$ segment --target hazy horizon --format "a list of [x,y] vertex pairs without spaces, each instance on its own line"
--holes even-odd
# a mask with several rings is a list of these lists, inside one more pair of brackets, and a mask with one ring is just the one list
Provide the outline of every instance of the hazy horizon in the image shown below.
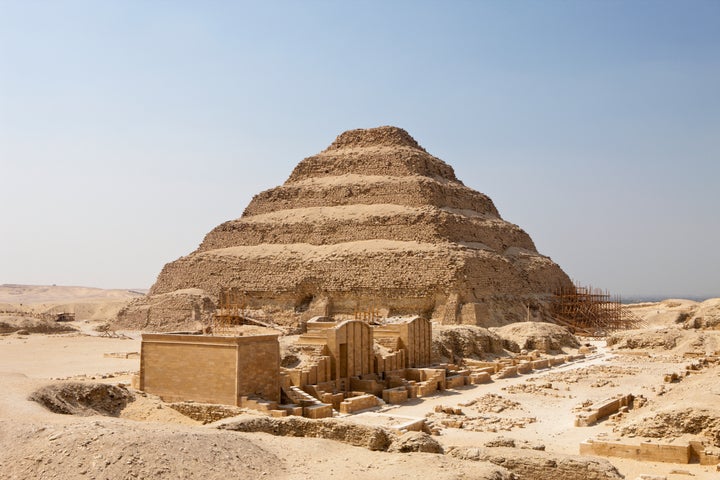
[[[659,294],[621,295],[621,299],[622,303],[629,303],[651,301],[659,301],[671,299],[680,299],[691,300],[701,302],[705,300],[719,298],[715,296],[700,296],[688,293],[677,295]],[[56,287],[79,288],[93,288],[105,290],[118,290],[141,293],[146,293],[151,287],[108,287],[106,288],[89,285],[70,285],[48,284],[31,284],[1,283],[0,287]],[[617,292],[609,292],[613,296],[620,294]]]
[[336,2],[251,2],[0,1],[0,156],[2,223],[0,242],[0,283],[132,289],[151,287],[164,264],[193,251],[213,227],[240,216],[254,194],[283,183],[299,161],[326,148],[342,130],[389,125],[403,127],[429,152],[451,165],[462,183],[491,197],[503,218],[526,230],[541,253],[550,257],[573,279],[626,297],[667,296],[720,297],[720,188],[720,1],[559,2]]

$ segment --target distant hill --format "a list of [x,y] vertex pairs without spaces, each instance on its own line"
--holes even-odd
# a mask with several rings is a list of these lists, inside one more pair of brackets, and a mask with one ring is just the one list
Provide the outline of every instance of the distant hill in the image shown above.
[[139,289],[103,289],[90,287],[72,286],[59,286],[55,285],[47,286],[10,284],[1,284],[0,289],[0,303],[19,304],[42,304],[68,302],[123,301],[143,296],[147,290]]
[[700,302],[712,298],[716,298],[720,295],[711,296],[705,296],[689,295],[635,295],[623,296],[621,299],[623,304],[647,303],[652,302],[660,302],[667,299],[682,299]]

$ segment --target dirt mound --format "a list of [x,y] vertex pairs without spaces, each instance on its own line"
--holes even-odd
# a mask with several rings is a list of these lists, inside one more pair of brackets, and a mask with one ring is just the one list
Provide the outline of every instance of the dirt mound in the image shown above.
[[373,450],[386,451],[390,446],[394,438],[393,434],[384,428],[362,425],[347,421],[335,419],[310,419],[302,417],[290,417],[278,418],[254,416],[248,415],[237,420],[220,424],[217,428],[241,432],[261,432],[279,436],[304,437],[323,438],[338,441],[356,446],[360,446]]
[[50,385],[41,388],[30,395],[29,400],[39,403],[55,413],[85,416],[95,415],[118,416],[128,403],[134,400],[134,395],[124,387],[98,383],[67,382]]
[[2,478],[63,480],[80,478],[173,480],[181,478],[201,478],[209,480],[218,480],[230,478],[282,478],[282,460],[272,453],[260,447],[250,438],[243,438],[240,444],[236,435],[224,434],[215,430],[205,432],[198,429],[162,428],[135,423],[131,425],[96,421],[78,423],[62,426],[16,427],[7,432],[5,423],[0,438],[3,447],[0,451],[0,463],[3,467]]
[[611,346],[617,349],[661,349],[670,350],[675,348],[678,344],[683,335],[682,331],[676,328],[667,328],[648,331],[626,331],[616,332],[607,338],[607,346]]
[[41,319],[24,316],[9,315],[5,316],[0,315],[0,334],[5,333],[11,333],[21,331],[25,331],[29,333],[42,333],[49,334],[75,332],[77,329],[65,323],[61,323],[50,320]]
[[490,355],[501,355],[505,353],[503,349],[503,340],[497,335],[486,328],[471,326],[434,326],[432,334],[432,348],[433,360],[439,362],[455,362],[463,358],[468,358],[480,360]]
[[111,324],[111,328],[115,330],[121,329],[151,331],[159,332],[181,330],[198,330],[211,323],[215,310],[215,303],[200,289],[186,289],[166,294],[156,295],[151,298],[141,297],[134,300],[122,309]]
[[626,308],[639,317],[651,328],[667,327],[681,324],[693,316],[698,307],[699,303],[691,300],[679,299],[667,299],[660,302],[649,302],[626,305]]
[[611,463],[606,460],[589,457],[551,453],[535,450],[507,448],[503,447],[485,448],[458,447],[449,450],[448,454],[460,459],[489,462],[507,469],[516,474],[524,480],[543,480],[552,479],[575,480],[611,480],[624,478]]
[[492,329],[493,332],[503,339],[505,348],[509,350],[517,352],[521,350],[538,350],[544,352],[561,351],[565,348],[579,348],[580,344],[576,338],[565,328],[561,326],[549,323],[537,322],[519,322],[501,327]]
[[686,408],[682,409],[672,409],[656,413],[656,414],[635,420],[628,424],[617,428],[617,432],[624,436],[638,436],[652,438],[667,438],[676,437],[684,434],[701,435],[710,439],[714,446],[720,447],[720,411],[700,408]]
[[49,286],[35,285],[1,284],[0,289],[0,303],[32,305],[44,305],[58,303],[76,303],[81,302],[127,300],[143,295],[141,291],[114,289],[104,289],[88,287],[68,286]]
[[497,414],[507,410],[522,410],[521,404],[504,398],[495,394],[490,394],[459,404],[462,408],[446,407],[442,405],[436,405],[433,412],[425,414],[431,432],[440,428],[454,428],[477,432],[488,432],[509,431],[526,426],[537,421],[536,417],[501,416]]
[[544,444],[531,442],[524,440],[519,440],[503,436],[499,436],[485,442],[483,446],[492,448],[503,447],[527,449],[542,451],[546,448]]
[[[133,299],[144,296],[141,292],[126,290],[111,290],[83,287],[54,286],[12,285],[0,285],[0,322],[13,323],[8,321],[7,317],[25,317],[30,321],[35,320],[54,321],[59,313],[73,313],[76,321],[107,321],[116,317],[119,311]],[[50,333],[51,328],[40,333]]]
[[707,329],[718,329],[720,326],[720,298],[716,298],[714,299],[709,299],[699,304],[696,310],[694,310],[692,316],[684,321],[683,324],[684,328]]
[[435,439],[426,433],[420,432],[406,432],[394,441],[388,449],[388,452],[403,453],[415,452],[434,453],[443,454],[443,448]]
[[617,332],[608,337],[607,345],[618,350],[629,349],[643,349],[661,351],[670,351],[674,354],[694,353],[702,355],[713,354],[720,349],[720,337],[717,331],[687,330],[677,327],[652,330],[637,330]]
[[459,404],[460,406],[469,408],[479,413],[486,413],[490,412],[495,413],[499,413],[505,410],[510,410],[518,408],[522,406],[517,402],[508,399],[496,394],[485,394],[485,395],[464,403]]

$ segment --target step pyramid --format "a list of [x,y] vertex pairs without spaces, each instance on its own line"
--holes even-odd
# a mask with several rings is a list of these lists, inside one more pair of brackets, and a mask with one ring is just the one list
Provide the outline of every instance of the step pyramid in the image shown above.
[[491,199],[458,181],[451,166],[428,153],[405,131],[394,126],[345,131],[325,150],[300,162],[284,184],[255,195],[241,217],[225,222],[208,233],[196,251],[164,266],[148,296],[131,304],[118,316],[121,324],[140,328],[173,329],[192,321],[205,322],[212,315],[222,289],[241,291],[248,308],[259,310],[279,323],[291,324],[314,315],[352,315],[354,311],[374,308],[386,315],[419,314],[443,322],[493,326],[526,319],[529,311],[538,317],[544,314],[544,300],[559,287],[572,287],[569,277],[549,258],[538,253],[530,236],[521,228],[502,219]]

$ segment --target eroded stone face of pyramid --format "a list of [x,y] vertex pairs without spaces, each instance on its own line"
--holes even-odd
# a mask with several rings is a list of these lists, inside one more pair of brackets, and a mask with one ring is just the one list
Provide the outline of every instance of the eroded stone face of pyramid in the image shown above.
[[462,323],[492,326],[527,319],[529,305],[534,315],[542,315],[542,299],[559,287],[572,285],[566,274],[547,257],[538,254],[530,237],[521,228],[502,219],[490,198],[461,184],[448,164],[426,152],[406,131],[393,127],[345,131],[326,150],[299,163],[284,184],[256,195],[240,218],[223,223],[208,233],[197,251],[166,265],[146,298],[132,305],[119,316],[122,322],[159,329],[210,316],[222,288],[235,288],[244,293],[248,305],[289,324],[314,315],[352,315],[354,311],[376,307],[386,314],[422,314],[447,323]]

